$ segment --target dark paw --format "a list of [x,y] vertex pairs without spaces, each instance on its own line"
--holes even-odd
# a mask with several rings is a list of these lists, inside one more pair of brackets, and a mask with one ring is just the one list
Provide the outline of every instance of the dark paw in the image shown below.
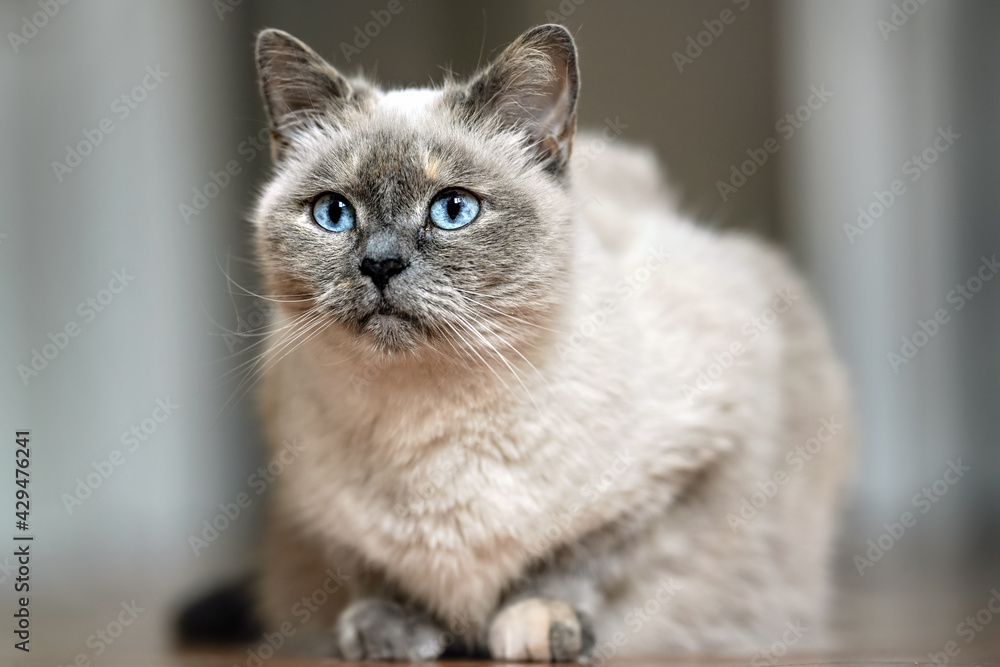
[[437,659],[444,650],[442,631],[427,614],[419,614],[408,611],[396,603],[378,598],[367,598],[353,603],[341,614],[336,627],[336,635],[342,658],[350,660],[398,660],[421,661]]

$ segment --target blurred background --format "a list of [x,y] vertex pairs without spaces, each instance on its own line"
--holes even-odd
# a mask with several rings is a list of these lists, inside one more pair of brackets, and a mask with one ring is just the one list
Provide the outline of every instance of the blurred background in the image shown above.
[[[1000,280],[990,281],[1000,244],[1000,3],[982,0],[692,0],[614,2],[607,0],[412,0],[357,2],[18,0],[0,4],[4,43],[0,48],[0,211],[0,423],[8,442],[0,474],[13,479],[13,432],[32,431],[32,649],[59,665],[168,647],[170,619],[179,605],[211,584],[251,569],[263,496],[228,521],[218,519],[264,461],[252,397],[240,365],[252,362],[267,309],[257,298],[246,215],[270,166],[251,53],[256,30],[273,25],[296,34],[342,70],[375,73],[387,86],[425,85],[451,70],[466,76],[529,26],[555,20],[577,36],[582,68],[581,127],[618,126],[622,142],[654,146],[685,209],[708,224],[754,230],[786,248],[813,285],[856,390],[862,439],[834,566],[838,590],[835,616],[844,647],[925,655],[958,640],[964,658],[997,649],[1000,623],[983,622],[968,643],[957,634],[964,619],[985,608],[1000,580]],[[111,643],[92,636],[117,618],[124,602],[143,609]],[[0,584],[5,618],[13,608],[13,557],[0,555]],[[901,537],[889,530],[907,510],[917,518]],[[941,481],[950,464],[970,468],[953,484]],[[13,507],[13,482],[0,495]],[[19,658],[5,640],[0,656]]]

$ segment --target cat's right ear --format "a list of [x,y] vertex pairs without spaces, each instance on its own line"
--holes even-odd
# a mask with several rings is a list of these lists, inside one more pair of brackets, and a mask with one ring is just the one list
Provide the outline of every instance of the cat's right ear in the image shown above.
[[542,161],[557,171],[563,170],[568,163],[576,127],[576,108],[580,83],[575,42],[570,32],[563,25],[549,24],[530,29],[509,46],[482,72],[469,85],[461,103],[472,112],[472,118],[489,119],[497,123],[499,127],[523,132],[530,150]]
[[260,86],[270,129],[272,158],[278,161],[291,143],[291,137],[299,127],[315,123],[317,118],[324,117],[343,108],[351,97],[351,87],[340,73],[301,41],[281,30],[265,29],[258,36],[256,44],[256,59]]

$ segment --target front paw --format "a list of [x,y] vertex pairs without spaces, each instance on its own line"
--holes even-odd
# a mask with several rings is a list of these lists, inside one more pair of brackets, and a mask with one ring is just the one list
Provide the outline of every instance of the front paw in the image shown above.
[[378,598],[366,598],[351,604],[339,617],[336,628],[336,636],[342,658],[350,660],[398,660],[421,661],[437,659],[443,651],[442,632],[427,614],[417,614],[406,610],[396,603]]
[[538,661],[542,662],[574,660],[586,656],[593,644],[592,632],[588,625],[572,607],[563,601],[541,598],[528,598],[514,603],[504,608],[494,617],[489,628],[488,641],[491,656],[494,660],[517,661]]

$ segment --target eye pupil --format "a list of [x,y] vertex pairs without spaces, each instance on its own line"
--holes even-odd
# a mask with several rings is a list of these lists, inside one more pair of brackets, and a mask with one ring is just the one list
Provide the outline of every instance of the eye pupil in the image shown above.
[[461,212],[463,205],[463,200],[457,196],[453,196],[448,199],[446,210],[449,217],[453,220],[457,218]]
[[341,200],[333,200],[328,209],[328,213],[331,224],[336,224],[339,222],[343,212],[344,206],[344,202]]

